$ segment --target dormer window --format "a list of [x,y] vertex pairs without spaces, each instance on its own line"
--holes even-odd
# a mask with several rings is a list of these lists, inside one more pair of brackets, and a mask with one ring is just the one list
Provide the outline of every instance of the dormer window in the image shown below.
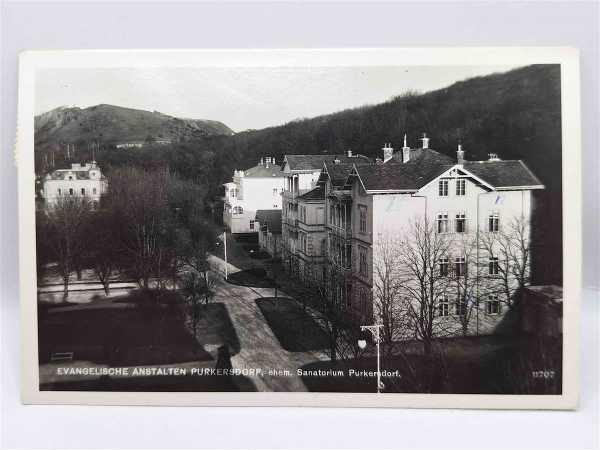
[[72,181],[73,180],[73,176],[69,176],[68,179],[70,181]]

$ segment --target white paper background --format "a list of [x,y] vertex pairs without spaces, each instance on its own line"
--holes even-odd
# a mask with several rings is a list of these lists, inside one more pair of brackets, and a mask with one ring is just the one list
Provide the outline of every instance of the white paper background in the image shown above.
[[187,3],[177,4],[134,2],[125,4],[84,2],[56,4],[48,2],[34,4],[4,3],[2,23],[2,129],[0,221],[2,327],[1,442],[4,447],[122,447],[126,448],[253,447],[454,447],[589,447],[598,445],[598,294],[589,289],[582,303],[583,333],[582,401],[579,412],[548,412],[300,409],[284,408],[170,408],[21,406],[19,402],[19,316],[17,269],[16,169],[13,162],[16,111],[17,53],[25,49],[95,48],[304,47],[383,47],[461,45],[570,45],[581,49],[584,186],[584,286],[598,288],[598,159],[598,3],[539,2],[523,3],[493,2],[441,2],[364,4],[360,3],[270,3]]

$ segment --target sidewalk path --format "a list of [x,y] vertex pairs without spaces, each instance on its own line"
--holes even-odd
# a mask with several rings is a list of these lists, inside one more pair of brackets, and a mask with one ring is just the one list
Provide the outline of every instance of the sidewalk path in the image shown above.
[[[259,391],[302,392],[307,390],[306,386],[296,373],[297,369],[303,365],[320,360],[327,360],[327,354],[318,351],[290,353],[283,348],[271,329],[255,301],[258,297],[273,297],[274,289],[244,287],[231,284],[219,278],[215,291],[214,301],[225,304],[236,331],[240,345],[240,351],[231,358],[232,367],[242,369],[261,369],[262,373],[256,376],[250,376]],[[211,254],[208,259],[214,269],[224,268],[225,261]],[[241,269],[229,264],[230,273],[235,273]],[[269,374],[269,370],[281,372],[286,371],[285,375]],[[285,293],[280,291],[277,296],[288,297]]]

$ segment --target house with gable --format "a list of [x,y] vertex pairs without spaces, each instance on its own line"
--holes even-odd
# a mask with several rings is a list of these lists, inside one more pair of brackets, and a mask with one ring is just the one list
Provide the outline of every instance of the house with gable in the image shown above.
[[[435,261],[435,272],[448,277],[447,289],[436,297],[435,314],[448,335],[459,333],[465,309],[464,298],[475,305],[466,331],[470,334],[493,333],[508,309],[504,303],[502,293],[486,288],[485,283],[494,282],[504,261],[499,260],[500,251],[496,253],[482,245],[483,239],[501,231],[517,219],[528,230],[533,207],[533,192],[545,187],[521,160],[503,161],[496,154],[484,161],[468,161],[460,144],[455,159],[429,148],[429,138],[423,136],[421,149],[410,149],[405,142],[402,151],[395,153],[389,144],[384,147],[383,160],[376,164],[354,164],[347,176],[327,166],[326,211],[328,233],[329,291],[339,306],[365,325],[376,320],[379,280],[383,241],[393,238],[397,244],[410,238],[410,229],[419,221],[436,235],[452,242],[445,254]],[[467,273],[478,274],[477,281],[469,286],[470,291],[456,299],[455,288]],[[468,240],[475,243],[471,252],[466,256],[462,244]],[[415,280],[403,278],[405,287]],[[524,240],[530,239],[527,230]]]

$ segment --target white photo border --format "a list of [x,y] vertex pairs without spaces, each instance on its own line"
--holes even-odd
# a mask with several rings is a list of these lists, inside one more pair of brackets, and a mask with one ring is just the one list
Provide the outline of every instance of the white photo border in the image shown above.
[[[25,404],[146,405],[187,406],[282,406],[349,407],[460,408],[491,409],[576,409],[579,401],[580,311],[582,276],[582,217],[580,88],[579,53],[577,49],[561,47],[479,47],[360,49],[160,50],[105,50],[27,51],[20,54],[16,159],[18,168],[19,210],[19,258],[22,340],[21,398]],[[187,67],[288,67],[365,66],[526,65],[530,64],[561,64],[562,167],[563,181],[563,362],[562,395],[419,394],[403,394],[263,392],[239,393],[215,392],[121,392],[39,391],[35,225],[34,120],[35,76],[37,70],[44,69]]]

